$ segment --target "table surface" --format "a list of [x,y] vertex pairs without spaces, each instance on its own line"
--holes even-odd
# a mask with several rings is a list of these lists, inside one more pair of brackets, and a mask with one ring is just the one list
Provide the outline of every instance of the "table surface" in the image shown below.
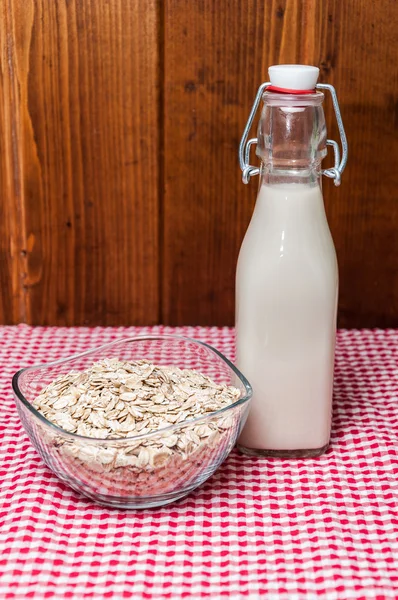
[[398,597],[398,331],[384,330],[338,331],[332,446],[321,458],[302,460],[250,459],[233,452],[215,475],[189,497],[165,508],[140,511],[106,509],[78,496],[52,474],[32,447],[20,423],[10,390],[11,375],[20,367],[62,357],[128,335],[152,332],[177,332],[207,341],[233,359],[233,330],[226,328],[33,328],[23,325],[15,327],[0,327],[0,433],[0,598],[119,598],[148,599],[179,598],[289,599],[366,600]]

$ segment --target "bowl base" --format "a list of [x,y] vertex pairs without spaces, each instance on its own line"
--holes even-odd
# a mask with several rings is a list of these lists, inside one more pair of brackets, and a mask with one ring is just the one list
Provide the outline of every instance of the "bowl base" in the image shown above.
[[90,493],[88,490],[82,489],[74,485],[69,480],[68,485],[81,495],[95,503],[111,508],[122,509],[143,509],[160,507],[179,500],[186,496],[198,487],[199,483],[191,488],[180,491],[172,492],[154,496],[147,496],[137,497],[129,499],[125,497]]

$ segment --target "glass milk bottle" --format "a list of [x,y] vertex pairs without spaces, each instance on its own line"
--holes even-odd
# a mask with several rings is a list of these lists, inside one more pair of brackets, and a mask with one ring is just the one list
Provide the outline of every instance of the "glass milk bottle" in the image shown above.
[[[269,68],[270,82],[260,85],[240,146],[240,161],[245,184],[255,173],[260,175],[258,195],[253,215],[239,254],[236,281],[236,326],[237,364],[253,386],[253,397],[249,416],[238,441],[239,450],[249,455],[291,457],[319,456],[328,448],[331,426],[333,380],[338,284],[338,270],[334,246],[324,210],[321,175],[332,177],[338,186],[347,158],[347,144],[336,95],[333,86],[317,84],[319,68],[300,65],[281,65]],[[331,93],[339,127],[343,153],[341,162],[338,143],[326,139],[326,128],[322,104],[324,99],[321,89],[328,89]],[[261,98],[264,104],[258,130],[258,138],[247,141],[247,136]],[[321,161],[326,156],[328,144],[334,148],[335,167],[322,172]],[[256,152],[261,161],[260,169],[248,165],[251,144],[256,144]]]

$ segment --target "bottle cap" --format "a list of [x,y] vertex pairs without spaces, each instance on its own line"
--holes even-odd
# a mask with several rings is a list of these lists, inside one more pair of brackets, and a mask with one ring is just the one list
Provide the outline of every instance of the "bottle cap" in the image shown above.
[[297,93],[312,92],[316,86],[319,74],[319,68],[307,65],[302,65],[288,64],[286,65],[277,65],[269,67],[269,74],[271,86],[270,90]]

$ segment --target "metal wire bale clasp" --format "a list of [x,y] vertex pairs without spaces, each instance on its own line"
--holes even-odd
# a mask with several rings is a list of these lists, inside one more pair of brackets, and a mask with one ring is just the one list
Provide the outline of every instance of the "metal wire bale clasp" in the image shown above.
[[[331,95],[334,109],[339,130],[342,152],[342,156],[340,161],[340,151],[338,143],[334,140],[327,139],[326,145],[333,147],[335,164],[333,168],[323,170],[322,174],[333,179],[336,186],[340,185],[341,181],[341,176],[346,166],[348,157],[348,145],[335,88],[329,84],[317,84],[316,89],[329,91]],[[256,167],[249,164],[250,156],[250,149],[253,144],[257,144],[258,138],[252,138],[247,140],[255,115],[264,92],[271,84],[269,81],[261,84],[258,90],[243,133],[239,146],[239,162],[242,173],[242,177],[243,183],[247,184],[251,176],[258,175],[260,171],[259,167]]]

